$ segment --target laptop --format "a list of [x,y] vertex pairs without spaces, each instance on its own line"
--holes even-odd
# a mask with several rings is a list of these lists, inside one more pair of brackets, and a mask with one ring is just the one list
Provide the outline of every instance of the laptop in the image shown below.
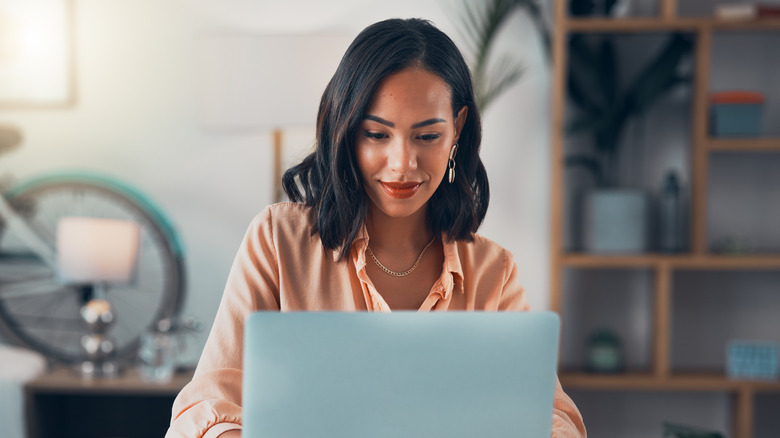
[[243,438],[316,438],[499,437],[550,438],[551,430],[560,320],[553,312],[404,312],[382,313],[356,312],[254,312],[247,320],[245,338],[243,392]]

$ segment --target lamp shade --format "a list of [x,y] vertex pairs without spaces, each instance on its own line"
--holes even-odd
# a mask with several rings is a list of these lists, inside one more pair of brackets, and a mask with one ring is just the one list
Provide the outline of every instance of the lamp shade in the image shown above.
[[60,219],[57,225],[57,255],[60,280],[66,283],[127,283],[132,279],[138,254],[140,231],[139,227],[135,222],[119,220],[83,217],[65,217]]
[[204,36],[199,44],[200,82],[198,90],[201,97],[201,120],[207,127],[220,130],[281,129],[310,127],[315,125],[320,98],[352,39],[353,35],[286,35],[219,34]]

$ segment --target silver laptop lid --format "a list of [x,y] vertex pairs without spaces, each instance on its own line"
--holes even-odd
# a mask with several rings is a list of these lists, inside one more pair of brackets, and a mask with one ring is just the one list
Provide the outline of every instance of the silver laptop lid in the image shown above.
[[551,312],[483,312],[301,313],[258,312],[251,315],[246,324],[243,391],[243,438],[292,438],[479,437],[550,437],[551,429],[559,324],[558,316]]

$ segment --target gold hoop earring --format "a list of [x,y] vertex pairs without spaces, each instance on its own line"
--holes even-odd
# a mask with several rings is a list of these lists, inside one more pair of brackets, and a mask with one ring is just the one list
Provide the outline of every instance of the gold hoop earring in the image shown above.
[[457,153],[458,145],[456,142],[451,148],[448,160],[448,181],[451,185],[454,181],[455,177],[455,166],[456,168],[455,157]]

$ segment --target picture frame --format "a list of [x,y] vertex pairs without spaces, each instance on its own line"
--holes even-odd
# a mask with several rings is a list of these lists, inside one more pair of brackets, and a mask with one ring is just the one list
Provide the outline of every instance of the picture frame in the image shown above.
[[69,107],[75,103],[74,24],[73,0],[2,0],[0,4],[0,109]]

